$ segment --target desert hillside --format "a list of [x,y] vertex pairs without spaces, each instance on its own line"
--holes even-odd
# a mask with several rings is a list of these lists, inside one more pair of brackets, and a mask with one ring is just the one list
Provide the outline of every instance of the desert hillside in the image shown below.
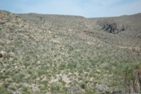
[[79,16],[61,15],[38,14],[34,13],[22,14],[16,14],[6,11],[0,10],[0,94],[130,94],[137,93],[141,92],[141,14],[127,15],[122,16],[118,17],[98,18],[87,18]]

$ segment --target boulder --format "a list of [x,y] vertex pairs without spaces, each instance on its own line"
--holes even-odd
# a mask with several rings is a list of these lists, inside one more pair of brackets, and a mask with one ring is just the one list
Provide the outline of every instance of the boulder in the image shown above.
[[0,58],[5,58],[7,56],[7,52],[5,51],[0,51]]

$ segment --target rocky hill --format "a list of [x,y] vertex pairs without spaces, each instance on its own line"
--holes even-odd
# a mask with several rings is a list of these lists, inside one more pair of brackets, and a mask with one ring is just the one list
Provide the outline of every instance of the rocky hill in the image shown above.
[[138,14],[126,16],[103,18],[87,18],[79,16],[59,15],[51,15],[30,13],[28,14],[16,14],[6,11],[0,10],[0,94],[55,94],[59,93],[66,94],[68,93],[73,94],[116,94],[139,93],[141,90],[141,24],[141,14]]

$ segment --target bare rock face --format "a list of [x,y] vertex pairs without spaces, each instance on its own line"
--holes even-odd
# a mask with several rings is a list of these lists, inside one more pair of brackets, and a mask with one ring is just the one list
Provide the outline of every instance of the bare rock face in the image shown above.
[[103,30],[110,32],[108,33],[112,33],[116,34],[120,32],[125,30],[126,28],[122,25],[115,23],[105,23],[103,27]]
[[103,30],[108,32],[111,33],[116,34],[122,31],[124,31],[128,28],[122,23],[118,23],[114,21],[100,21],[96,23],[99,23],[97,24],[101,26]]

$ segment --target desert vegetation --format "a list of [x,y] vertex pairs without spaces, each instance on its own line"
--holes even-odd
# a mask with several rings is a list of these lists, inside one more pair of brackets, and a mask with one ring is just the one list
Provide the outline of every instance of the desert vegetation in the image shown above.
[[[0,15],[0,94],[140,94],[141,90],[141,36],[141,32],[140,21],[141,14],[137,14],[128,16],[115,17],[107,18],[86,18],[79,16],[56,15],[34,14],[36,13],[22,14],[16,14],[9,12],[0,10]],[[111,33],[107,31],[105,27],[109,25],[112,26],[111,29],[113,29]],[[115,33],[115,30],[118,30],[118,33]]]

